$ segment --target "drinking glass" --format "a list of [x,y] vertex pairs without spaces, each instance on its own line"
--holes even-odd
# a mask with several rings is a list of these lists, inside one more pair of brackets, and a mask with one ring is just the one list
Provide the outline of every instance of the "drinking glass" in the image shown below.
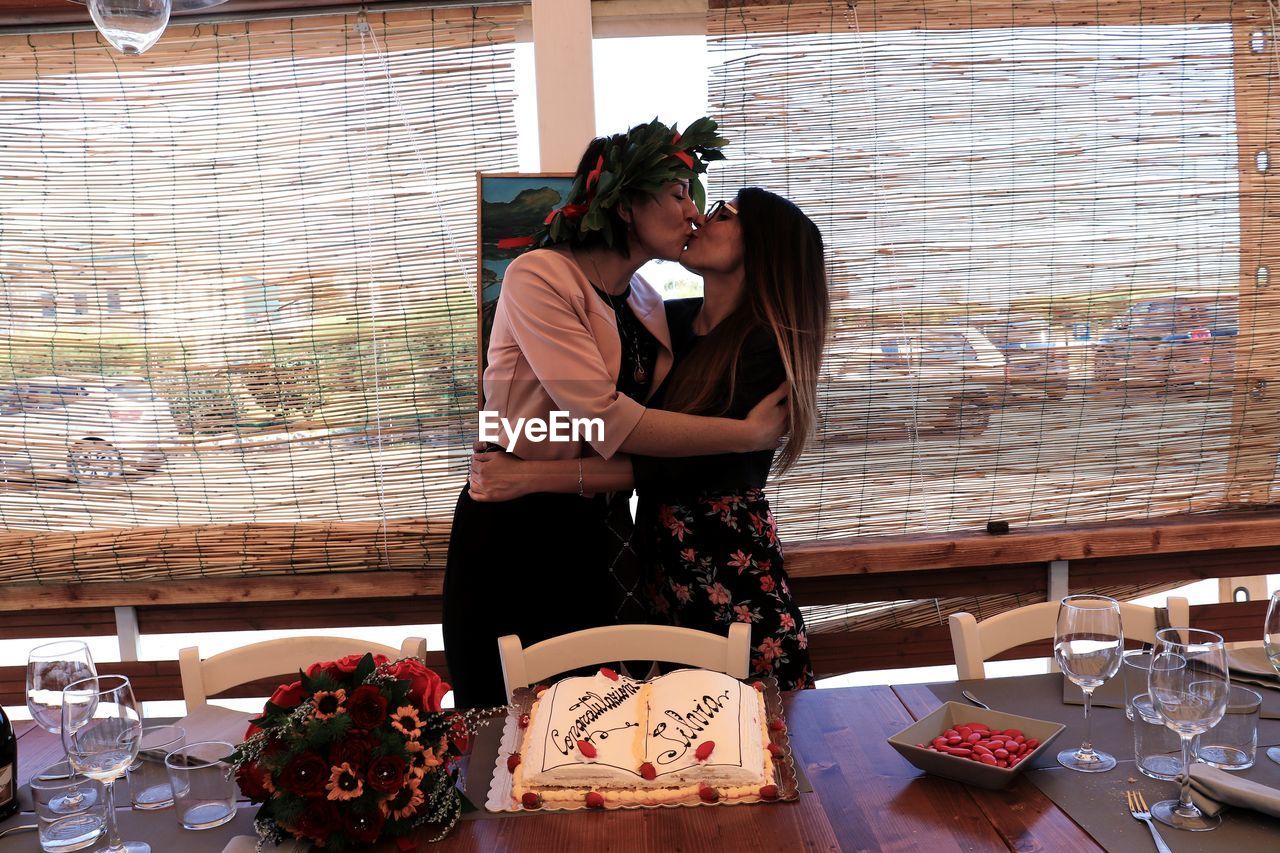
[[[77,773],[65,759],[44,769],[31,778],[29,785],[38,824],[38,843],[43,853],[68,853],[92,847],[96,844],[103,832],[105,821],[100,794],[102,785]],[[81,796],[76,803],[67,795],[78,788],[82,793],[93,793],[94,797]]]
[[1078,749],[1068,749],[1058,753],[1057,762],[1068,768],[1084,772],[1102,772],[1115,767],[1116,759],[1109,754],[1094,750],[1091,742],[1090,705],[1092,692],[1118,672],[1124,643],[1119,604],[1114,598],[1097,595],[1073,595],[1061,600],[1055,632],[1055,657],[1064,674],[1083,690],[1085,726],[1084,740]]
[[150,846],[141,842],[123,843],[119,837],[114,804],[114,782],[123,775],[137,757],[142,731],[142,714],[128,677],[115,675],[105,675],[74,681],[64,689],[61,716],[61,738],[72,767],[85,776],[104,783],[107,845],[103,853],[150,853]]
[[[1280,676],[1280,589],[1272,594],[1265,619],[1264,630],[1264,645],[1267,656],[1272,666]],[[1272,760],[1280,764],[1280,747],[1272,747],[1267,749],[1266,754]]]
[[1198,810],[1190,798],[1190,769],[1192,765],[1192,742],[1195,736],[1208,730],[1222,720],[1227,707],[1230,690],[1225,643],[1219,634],[1198,629],[1168,628],[1157,632],[1149,678],[1150,692],[1154,709],[1167,726],[1180,736],[1182,749],[1181,788],[1179,799],[1157,802],[1151,808],[1151,814],[1160,821],[1176,828],[1194,831],[1212,830],[1221,823],[1220,815],[1211,817]]
[[[52,734],[59,734],[61,730],[62,692],[71,682],[96,676],[97,672],[87,644],[78,640],[67,640],[36,646],[29,654],[25,681],[26,703],[34,721],[42,728]],[[78,813],[95,804],[98,796],[96,787],[80,788],[74,784],[56,794],[55,799],[49,804],[51,809],[68,813]]]

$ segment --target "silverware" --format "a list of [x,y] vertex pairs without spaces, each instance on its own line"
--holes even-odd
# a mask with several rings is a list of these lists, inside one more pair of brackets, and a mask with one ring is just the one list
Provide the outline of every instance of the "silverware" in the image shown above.
[[980,700],[967,689],[961,691],[963,697],[977,706],[988,710],[992,710],[990,706]]
[[1136,819],[1144,822],[1149,829],[1159,853],[1171,853],[1170,849],[1164,841],[1155,827],[1143,795],[1140,791],[1132,790],[1126,790],[1126,797],[1131,815]]
[[19,826],[11,827],[0,831],[0,838],[8,835],[31,830],[36,830],[38,825],[21,825]]

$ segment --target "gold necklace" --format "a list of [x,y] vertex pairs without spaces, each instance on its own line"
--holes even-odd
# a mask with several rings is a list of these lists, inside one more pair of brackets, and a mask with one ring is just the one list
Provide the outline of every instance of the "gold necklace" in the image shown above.
[[[604,296],[606,301],[614,311],[616,326],[621,345],[629,350],[633,359],[633,378],[637,384],[642,385],[646,383],[648,375],[643,363],[640,350],[639,333],[631,334],[627,332],[627,326],[622,319],[622,311],[627,309],[627,296],[630,291],[630,283],[624,292],[622,301],[614,303],[614,295],[608,292],[597,264],[593,257],[588,257],[599,284],[596,289]],[[595,284],[588,275],[589,283]]]

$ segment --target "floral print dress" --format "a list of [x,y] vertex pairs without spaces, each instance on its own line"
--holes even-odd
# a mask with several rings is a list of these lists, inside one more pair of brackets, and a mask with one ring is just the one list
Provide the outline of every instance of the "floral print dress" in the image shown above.
[[[739,621],[751,624],[752,640],[751,670],[754,677],[773,676],[783,690],[813,687],[814,679],[803,616],[790,591],[775,521],[762,487],[774,454],[765,451],[754,454],[728,454],[660,460],[648,457],[633,457],[640,500],[636,526],[642,533],[649,573],[647,588],[657,621],[723,634],[731,623]],[[749,341],[740,360],[731,416],[740,417],[781,382],[782,366],[771,338],[764,334]],[[668,303],[668,317],[677,361],[701,340],[692,334],[692,321],[701,300],[679,300]]]

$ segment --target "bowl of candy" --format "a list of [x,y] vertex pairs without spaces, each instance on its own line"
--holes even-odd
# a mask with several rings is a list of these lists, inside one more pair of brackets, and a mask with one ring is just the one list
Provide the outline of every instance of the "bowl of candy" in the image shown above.
[[1064,724],[979,708],[955,702],[948,702],[935,711],[888,739],[889,744],[914,766],[929,773],[987,789],[1003,789],[1038,758],[1044,754],[1047,747],[1065,728]]

